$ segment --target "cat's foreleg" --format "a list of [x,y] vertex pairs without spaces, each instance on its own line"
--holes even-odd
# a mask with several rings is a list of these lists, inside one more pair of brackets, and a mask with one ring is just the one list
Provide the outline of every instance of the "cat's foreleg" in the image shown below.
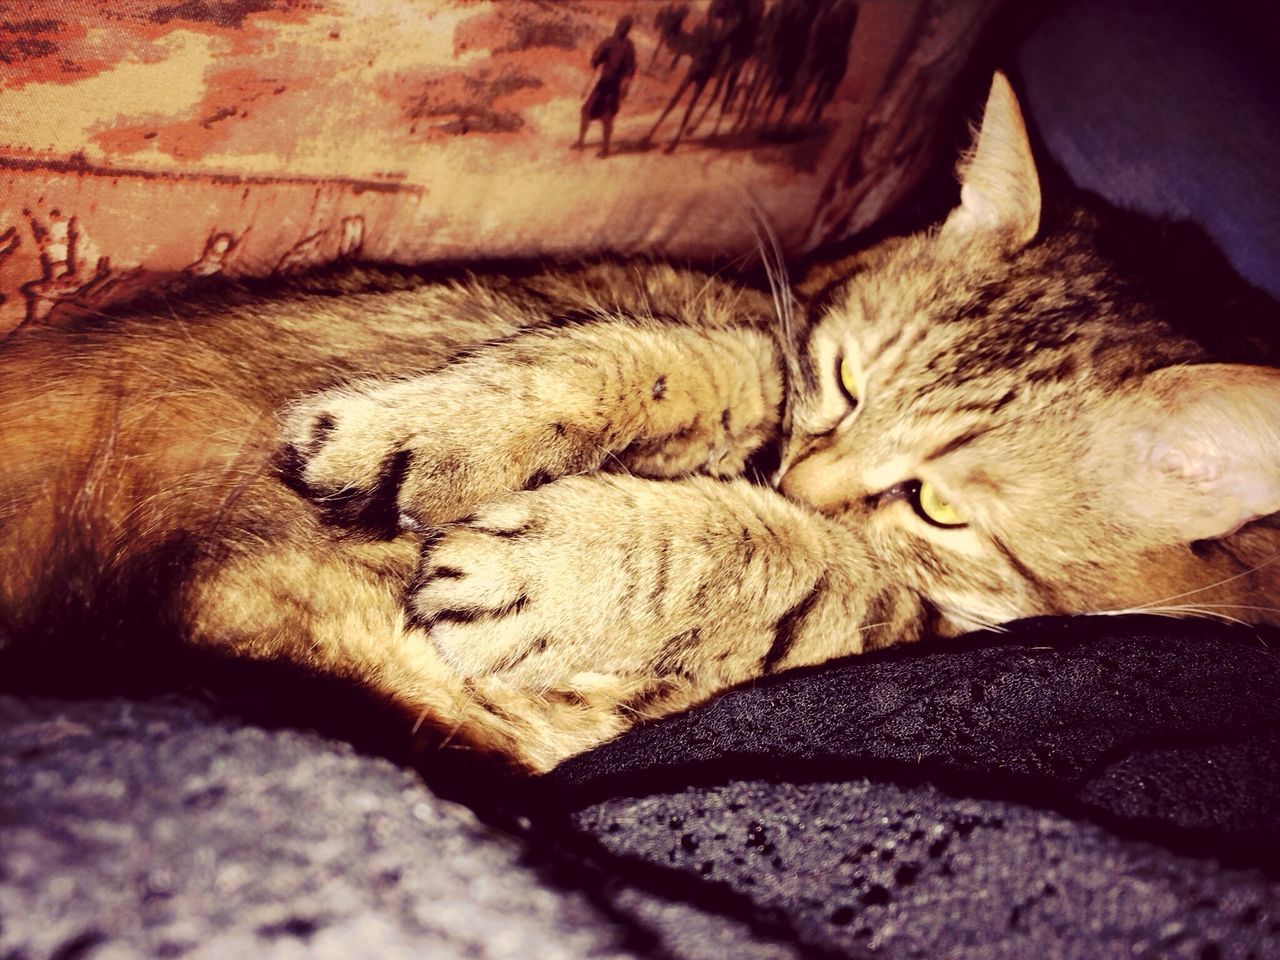
[[731,685],[780,670],[915,638],[921,630],[922,606],[913,592],[897,588],[856,532],[750,483],[699,478],[667,482],[604,474],[566,479],[484,505],[471,519],[447,526],[425,545],[418,573],[408,595],[409,621],[424,630],[445,663],[461,677],[501,682],[522,690],[571,690],[577,685],[596,687],[602,677],[639,683],[646,716],[679,710]]
[[404,709],[407,723],[437,730],[450,743],[499,753],[532,769],[544,769],[644,721],[686,709],[739,682],[912,638],[920,633],[921,604],[912,592],[896,588],[862,534],[746,481],[696,477],[672,482],[598,473],[558,480],[534,490],[512,493],[479,507],[473,517],[430,533],[371,543],[327,536],[304,507],[291,516],[288,497],[272,513],[293,535],[255,540],[199,564],[183,594],[184,630],[191,642],[249,657],[286,658],[319,672],[351,677]]
[[776,433],[784,392],[776,347],[769,335],[746,327],[694,328],[658,322],[617,319],[530,330],[511,339],[483,346],[436,372],[404,378],[358,381],[303,399],[288,409],[284,429],[286,473],[298,488],[328,509],[338,522],[390,527],[408,522],[430,525],[458,519],[499,494],[538,487],[550,480],[615,465],[643,476],[678,476],[698,472],[727,477],[741,472],[749,456]]

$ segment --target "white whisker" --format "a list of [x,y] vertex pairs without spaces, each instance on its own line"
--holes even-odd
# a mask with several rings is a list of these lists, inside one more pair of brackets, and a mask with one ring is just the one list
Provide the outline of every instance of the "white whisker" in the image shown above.
[[[763,208],[748,190],[746,194],[747,208],[751,214],[748,224],[755,238],[757,250],[770,290],[775,314],[781,331],[778,341],[782,354],[789,391],[794,390],[801,377],[801,360],[798,350],[795,316],[796,299],[793,294],[782,248]],[[783,434],[789,432],[793,402],[787,402],[784,406]]]
[[935,602],[937,609],[967,629],[974,630],[985,630],[998,633],[1007,633],[1007,626],[975,612],[950,604]]
[[1225,585],[1237,580],[1251,575],[1280,559],[1280,552],[1268,559],[1243,572],[1214,582],[1202,587],[1149,602],[1138,607],[1139,610],[1153,606],[1162,606],[1171,601],[1177,600]]
[[1248,621],[1220,611],[1229,610],[1280,612],[1280,608],[1239,604],[1167,604],[1159,606],[1145,605],[1107,610],[1092,611],[1085,615],[1095,616],[1153,615],[1174,618],[1193,618],[1212,619],[1247,627],[1256,625]]
[[[595,446],[604,456],[606,461],[611,460],[625,473],[629,476],[635,476],[629,468],[615,453],[604,446],[596,442]],[[585,473],[592,471],[583,471]]]

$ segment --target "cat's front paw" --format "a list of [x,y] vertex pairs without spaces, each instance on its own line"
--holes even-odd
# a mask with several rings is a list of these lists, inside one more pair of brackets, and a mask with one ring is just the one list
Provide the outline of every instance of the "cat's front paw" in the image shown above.
[[481,506],[472,516],[437,531],[423,546],[419,570],[405,602],[411,622],[423,628],[443,660],[459,675],[470,678],[498,678],[515,687],[536,690],[571,689],[602,675],[624,683],[640,683],[677,675],[719,684],[721,664],[705,662],[715,631],[699,627],[707,610],[693,599],[698,587],[691,576],[690,545],[676,508],[682,501],[676,485],[621,476],[567,477],[534,490],[515,493]]
[[595,632],[609,602],[589,570],[592,547],[579,540],[577,546],[587,551],[573,550],[573,519],[557,512],[556,484],[543,490],[516,494],[481,507],[476,513],[433,534],[424,545],[418,572],[405,600],[411,623],[424,629],[445,662],[461,677],[498,677],[522,687],[548,687],[592,666],[582,658],[582,641]]
[[498,390],[480,388],[472,381],[446,371],[403,380],[366,381],[327,390],[294,403],[285,413],[280,461],[281,475],[290,486],[318,504],[331,522],[390,534],[398,528],[434,526],[468,515],[480,504],[502,494],[532,486],[579,466],[572,453],[583,445],[563,424],[543,423]]
[[572,689],[593,677],[607,676],[621,683],[647,683],[664,678],[706,693],[766,672],[783,655],[769,653],[797,598],[812,590],[819,571],[794,572],[772,529],[732,509],[734,498],[791,508],[744,484],[732,488],[708,479],[667,482],[601,474],[568,478],[486,503],[471,516],[434,532],[424,543],[418,571],[406,599],[407,614],[455,674],[472,679],[493,678],[527,690]]
[[319,504],[329,521],[338,525],[374,529],[388,536],[400,526],[399,490],[413,455],[396,431],[388,429],[374,402],[353,392],[333,390],[299,401],[287,410],[282,431],[283,443],[276,458],[280,475],[291,488]]

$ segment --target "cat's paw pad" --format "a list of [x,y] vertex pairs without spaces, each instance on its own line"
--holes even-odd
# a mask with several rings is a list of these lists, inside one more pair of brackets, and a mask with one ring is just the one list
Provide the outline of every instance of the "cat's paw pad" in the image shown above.
[[283,442],[276,463],[287,485],[320,505],[330,523],[376,530],[389,535],[399,526],[401,512],[398,505],[399,492],[414,463],[416,454],[407,444],[400,425],[375,398],[336,388],[295,403],[286,413],[282,431]]
[[538,520],[517,498],[486,506],[475,516],[449,526],[431,536],[424,545],[419,570],[405,600],[411,624],[424,630],[446,663],[459,675],[472,678],[500,676],[524,683],[535,681],[545,658],[554,656],[556,596],[546,590],[546,579],[539,568],[543,549]]

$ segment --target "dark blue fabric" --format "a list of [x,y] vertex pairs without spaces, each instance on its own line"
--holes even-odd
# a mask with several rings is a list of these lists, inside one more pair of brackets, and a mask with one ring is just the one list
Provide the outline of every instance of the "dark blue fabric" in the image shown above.
[[1242,276],[1280,298],[1280,112],[1280,60],[1277,56],[1276,8],[1271,4],[1232,0],[1213,4],[1197,0],[1075,0],[1055,7],[1021,44],[1016,60],[1022,103],[1049,152],[1079,186],[1098,193],[1113,203],[1153,215],[1197,221],[1213,237]]

